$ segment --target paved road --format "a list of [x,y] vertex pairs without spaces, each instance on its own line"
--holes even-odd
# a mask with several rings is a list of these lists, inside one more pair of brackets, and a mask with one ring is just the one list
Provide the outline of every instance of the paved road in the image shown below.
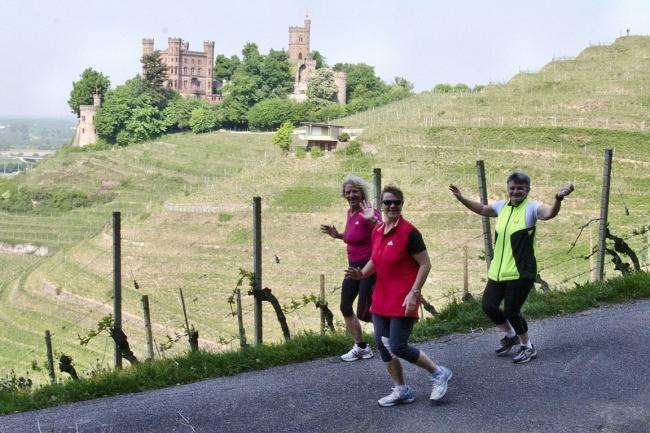
[[551,318],[531,323],[531,335],[540,355],[529,364],[517,365],[491,354],[499,334],[493,331],[454,336],[420,345],[433,358],[452,368],[455,373],[447,395],[439,405],[428,401],[429,384],[425,374],[411,365],[406,366],[407,379],[416,390],[417,399],[413,404],[386,408],[378,407],[376,399],[386,394],[391,386],[379,358],[351,363],[343,363],[331,358],[160,390],[83,402],[39,411],[0,417],[0,433],[37,432],[222,432],[227,433],[286,432],[469,432],[553,432],[648,433],[650,428],[650,300],[622,305],[608,306],[572,316]]

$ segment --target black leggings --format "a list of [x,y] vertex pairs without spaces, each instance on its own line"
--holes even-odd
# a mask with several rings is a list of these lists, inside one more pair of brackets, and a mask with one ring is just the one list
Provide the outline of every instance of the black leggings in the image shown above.
[[[374,273],[372,276],[361,280],[355,280],[347,278],[343,280],[341,296],[340,311],[345,318],[353,316],[354,312],[352,306],[355,299],[358,295],[357,308],[357,317],[361,320],[367,322],[371,321],[370,309],[372,293],[376,277]],[[361,262],[349,262],[349,267],[362,268],[366,265],[367,261]]]
[[[514,329],[517,335],[525,334],[528,330],[528,326],[526,321],[520,313],[521,308],[526,300],[528,295],[533,287],[533,280],[525,279],[498,282],[488,279],[483,295],[482,302],[482,307],[487,316],[497,325],[501,325],[508,321]],[[501,300],[505,302],[503,310],[500,309]]]
[[372,314],[376,344],[383,362],[388,362],[397,357],[404,359],[410,363],[414,363],[418,360],[420,353],[419,349],[408,345],[408,340],[410,336],[415,322],[415,318],[409,317],[388,317],[375,314]]

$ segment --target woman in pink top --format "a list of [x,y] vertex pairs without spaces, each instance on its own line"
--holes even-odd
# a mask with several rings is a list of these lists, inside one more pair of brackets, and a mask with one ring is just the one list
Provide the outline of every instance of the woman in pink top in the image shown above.
[[[381,219],[381,214],[368,204],[367,183],[358,176],[349,175],[342,181],[341,194],[347,201],[349,205],[345,229],[342,234],[332,225],[321,225],[321,231],[335,239],[341,239],[346,243],[349,266],[363,268],[371,257],[371,233],[374,226]],[[364,341],[359,319],[370,323],[370,304],[375,278],[373,274],[367,278],[359,280],[345,279],[342,284],[340,309],[343,315],[348,332],[352,335],[354,342],[352,349],[340,357],[344,361],[353,361],[372,358],[374,354],[370,346]],[[356,316],[353,309],[353,302],[358,296]]]

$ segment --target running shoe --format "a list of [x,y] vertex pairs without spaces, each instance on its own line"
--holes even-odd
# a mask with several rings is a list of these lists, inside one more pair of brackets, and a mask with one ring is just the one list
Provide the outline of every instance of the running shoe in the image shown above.
[[370,346],[368,345],[364,348],[360,347],[355,343],[350,351],[340,357],[344,361],[349,362],[358,360],[363,359],[368,359],[373,358],[374,354]]
[[430,400],[436,401],[442,399],[446,393],[449,381],[453,375],[452,371],[448,368],[443,366],[438,366],[438,371],[431,374],[432,387],[432,391],[430,396]]
[[516,356],[513,358],[513,362],[517,364],[521,364],[529,362],[532,359],[536,358],[537,354],[535,347],[531,344],[531,348],[521,345]]
[[501,355],[506,354],[510,351],[512,347],[518,343],[519,343],[519,339],[517,335],[516,335],[512,337],[510,337],[504,336],[500,341],[500,345],[495,351],[497,355]]
[[400,392],[397,387],[392,388],[392,393],[378,400],[378,404],[383,407],[389,407],[394,406],[398,404],[406,404],[411,403],[415,400],[415,396],[412,389],[408,385],[404,391]]

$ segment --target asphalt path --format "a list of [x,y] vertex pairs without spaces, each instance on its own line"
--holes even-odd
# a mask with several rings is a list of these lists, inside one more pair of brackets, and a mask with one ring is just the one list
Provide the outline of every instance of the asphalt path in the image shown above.
[[47,432],[222,432],[227,433],[286,432],[459,432],[549,432],[650,433],[650,300],[626,304],[607,306],[574,315],[549,318],[530,322],[530,335],[538,350],[538,358],[527,364],[515,365],[509,357],[497,357],[492,353],[500,335],[493,329],[456,335],[418,345],[436,361],[453,369],[454,375],[445,398],[437,405],[429,401],[430,386],[426,374],[414,366],[405,364],[406,379],[416,390],[416,400],[413,404],[384,408],[377,406],[377,399],[389,393],[391,385],[379,357],[347,364],[331,358],[152,391],[76,403],[48,409],[0,417],[0,433]]

